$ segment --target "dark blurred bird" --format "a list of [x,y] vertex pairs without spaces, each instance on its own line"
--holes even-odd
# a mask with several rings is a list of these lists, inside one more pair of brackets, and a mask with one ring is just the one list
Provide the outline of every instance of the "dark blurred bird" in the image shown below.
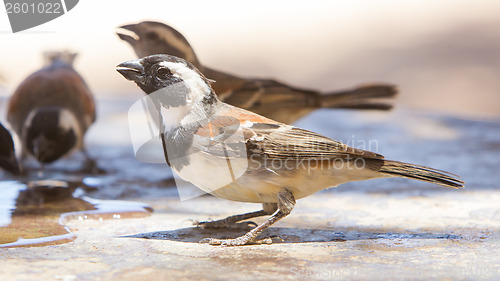
[[72,67],[76,54],[65,51],[56,51],[44,53],[45,66],[27,77],[18,87],[10,99],[8,106],[8,120],[14,130],[20,138],[22,145],[23,157],[32,156],[42,163],[50,163],[81,149],[87,158],[89,165],[94,165],[93,161],[89,158],[84,148],[83,137],[88,128],[96,120],[95,105],[93,96],[84,80]]
[[11,173],[16,175],[20,173],[20,167],[15,154],[14,145],[12,137],[9,131],[0,123],[0,167]]
[[196,67],[208,78],[217,81],[212,85],[220,100],[225,102],[257,113],[284,123],[291,123],[319,108],[364,109],[389,110],[392,105],[380,99],[392,98],[397,94],[397,90],[394,86],[381,84],[364,86],[350,90],[327,93],[321,93],[317,91],[297,88],[269,79],[245,78],[212,69],[201,64],[194,51],[184,36],[176,30],[169,26],[159,22],[146,21],[136,24],[130,24],[119,27],[132,35],[117,32],[120,38],[131,45],[139,58],[155,54],[168,54],[182,58],[190,62]]
[[390,177],[400,177],[419,180],[454,188],[464,187],[464,182],[449,173],[427,167],[385,159],[381,154],[354,148],[316,133],[274,121],[249,111],[219,101],[208,79],[189,62],[169,55],[153,55],[137,60],[127,61],[117,66],[117,71],[127,79],[136,83],[158,106],[162,122],[161,138],[167,162],[175,173],[184,180],[190,182],[206,192],[225,199],[243,202],[263,203],[264,210],[230,217],[221,220],[201,223],[203,227],[230,227],[240,221],[259,216],[272,215],[269,219],[242,236],[232,239],[221,239],[209,238],[202,241],[215,245],[237,246],[259,242],[256,237],[274,223],[290,214],[297,200],[324,189],[348,182]]

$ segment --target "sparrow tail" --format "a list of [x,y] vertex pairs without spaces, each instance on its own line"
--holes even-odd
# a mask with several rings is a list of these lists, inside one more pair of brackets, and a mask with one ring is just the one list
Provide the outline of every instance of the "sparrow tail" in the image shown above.
[[368,85],[366,86],[362,86],[351,90],[327,93],[320,96],[319,107],[326,108],[360,109],[383,110],[388,110],[392,109],[393,105],[380,99],[389,99],[395,97],[397,94],[397,87],[390,85]]
[[465,184],[462,180],[458,179],[456,175],[443,171],[423,166],[416,165],[412,164],[389,160],[384,160],[384,164],[379,171],[383,173],[395,176],[412,179],[420,180],[433,183],[440,185],[458,189],[459,188],[463,188]]

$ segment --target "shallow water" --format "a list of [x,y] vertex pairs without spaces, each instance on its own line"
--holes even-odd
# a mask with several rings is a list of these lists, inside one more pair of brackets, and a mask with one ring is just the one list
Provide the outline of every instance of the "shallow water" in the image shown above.
[[71,241],[75,238],[70,229],[64,225],[72,219],[85,220],[99,220],[144,217],[149,215],[153,210],[145,204],[127,201],[107,200],[98,200],[85,196],[85,189],[91,189],[83,183],[90,180],[95,184],[95,179],[84,179],[80,183],[50,180],[32,181],[26,184],[16,181],[4,181],[0,182],[0,232],[0,247],[35,246],[44,246],[65,243]]

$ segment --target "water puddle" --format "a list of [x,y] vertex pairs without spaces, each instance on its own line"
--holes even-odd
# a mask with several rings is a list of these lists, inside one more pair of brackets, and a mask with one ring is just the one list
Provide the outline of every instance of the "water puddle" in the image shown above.
[[77,237],[64,225],[69,221],[74,219],[83,220],[100,220],[144,217],[151,215],[152,209],[145,204],[136,202],[112,200],[98,200],[85,196],[85,191],[95,189],[99,182],[97,178],[84,178],[76,181],[43,180],[31,181],[26,184],[16,181],[0,181],[0,247],[41,246],[60,244],[70,242]]

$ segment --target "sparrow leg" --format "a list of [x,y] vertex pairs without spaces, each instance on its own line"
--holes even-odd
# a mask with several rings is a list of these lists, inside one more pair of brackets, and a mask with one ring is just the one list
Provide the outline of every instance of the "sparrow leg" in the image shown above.
[[278,206],[276,203],[263,203],[263,210],[242,214],[231,216],[224,219],[212,221],[203,221],[195,224],[200,227],[212,229],[224,228],[243,229],[247,229],[251,226],[255,227],[258,225],[253,222],[247,222],[237,223],[240,221],[256,217],[267,215],[271,215],[277,210]]
[[268,244],[271,242],[270,239],[256,240],[255,238],[265,230],[276,222],[290,214],[296,202],[294,196],[289,190],[285,189],[278,194],[278,208],[276,212],[266,221],[253,229],[244,235],[233,239],[226,239],[206,238],[200,241],[200,243],[208,243],[211,245],[234,246],[239,246],[256,243],[261,244],[265,243]]

